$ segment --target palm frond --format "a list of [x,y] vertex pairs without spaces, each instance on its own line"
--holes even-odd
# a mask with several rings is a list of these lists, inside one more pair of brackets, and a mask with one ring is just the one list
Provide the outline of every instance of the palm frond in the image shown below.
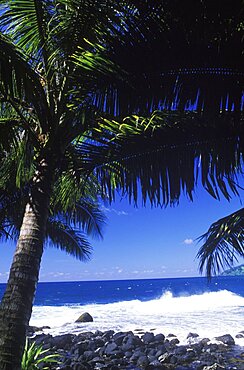
[[[158,32],[157,26],[150,28],[155,37],[146,38],[141,42],[131,43],[129,37],[123,45],[118,46],[119,42],[115,43],[113,60],[118,63],[121,67],[132,75],[130,86],[123,86],[124,90],[120,88],[113,92],[117,99],[117,105],[120,109],[119,115],[127,114],[128,110],[137,114],[143,115],[156,109],[177,110],[181,111],[188,110],[197,111],[200,115],[215,116],[221,114],[225,115],[234,111],[238,113],[243,110],[243,90],[244,76],[243,63],[244,59],[243,50],[243,15],[244,9],[242,0],[237,0],[231,10],[229,1],[222,3],[205,0],[196,3],[189,0],[184,2],[184,8],[176,1],[163,1],[160,15],[162,22],[162,32]],[[192,24],[196,25],[192,33]],[[233,48],[236,49],[233,56]],[[107,101],[103,100],[101,105]]]
[[[90,199],[82,198],[76,204],[71,215],[66,214],[66,222],[71,221],[74,225],[74,227],[78,227],[84,231],[87,235],[91,235],[93,237],[97,237],[102,238],[102,231],[104,226],[106,222],[106,218],[104,214],[100,209],[97,203],[96,203]],[[68,216],[68,221],[67,219]]]
[[23,136],[22,140],[18,141],[15,146],[11,147],[10,151],[6,154],[0,163],[1,176],[0,183],[0,188],[6,189],[9,187],[13,188],[15,183],[17,188],[23,188],[30,180],[34,173],[35,167],[33,160],[34,154],[33,148],[29,140],[28,134]]
[[42,49],[45,43],[45,39],[47,32],[47,22],[46,15],[50,15],[44,10],[44,6],[48,9],[54,3],[52,1],[20,0],[15,1],[13,0],[9,0],[5,9],[1,13],[0,18],[1,26],[1,30],[11,35],[12,39],[30,56],[37,58],[40,53],[42,54]]
[[154,205],[166,205],[178,202],[181,194],[186,194],[192,201],[195,188],[200,181],[204,187],[214,198],[219,198],[221,193],[225,198],[230,199],[231,194],[238,195],[238,188],[235,184],[236,175],[242,173],[243,157],[244,148],[243,143],[243,119],[230,126],[228,120],[221,120],[221,130],[219,121],[206,122],[195,114],[190,112],[182,114],[155,111],[149,119],[138,116],[128,117],[121,122],[110,119],[102,119],[99,126],[87,140],[77,145],[77,150],[82,158],[83,170],[94,171],[102,187],[104,193],[108,193],[111,201],[113,199],[115,186],[136,202],[139,189],[141,190],[144,204],[147,200]]
[[2,140],[0,140],[0,148],[1,158],[3,158],[4,154],[10,151],[12,147],[18,145],[18,140],[19,140],[21,120],[11,108],[8,104],[2,103],[0,103],[0,138],[2,138]]
[[[42,86],[40,77],[36,71],[32,69],[32,68],[28,61],[28,57],[24,54],[22,50],[12,42],[11,38],[0,33],[0,95],[2,100],[9,102],[19,115],[21,116],[22,120],[26,120],[25,128],[32,130],[31,129],[30,121],[28,119],[29,111],[34,108],[38,115],[41,126],[44,132],[47,130],[48,124],[47,120],[46,120],[48,109],[45,93]],[[27,112],[27,118],[24,116]]]
[[59,249],[82,261],[87,261],[90,257],[91,252],[92,248],[90,244],[85,235],[78,230],[73,228],[66,224],[61,221],[56,220],[52,218],[48,219],[46,235],[47,233],[47,242],[49,245]]
[[207,232],[200,237],[199,240],[204,242],[197,255],[200,261],[199,266],[200,272],[206,271],[207,276],[210,277],[219,273],[224,268],[233,266],[234,262],[238,261],[238,257],[244,257],[244,208],[239,210],[215,222],[211,225]]

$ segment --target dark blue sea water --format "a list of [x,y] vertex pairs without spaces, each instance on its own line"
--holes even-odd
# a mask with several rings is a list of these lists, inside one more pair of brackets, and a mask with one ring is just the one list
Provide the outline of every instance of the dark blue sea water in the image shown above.
[[[159,298],[166,292],[171,292],[174,297],[185,296],[189,296],[197,294],[202,294],[206,292],[215,292],[223,290],[229,291],[244,297],[244,276],[240,277],[221,277],[213,278],[210,282],[204,277],[155,279],[125,280],[101,281],[59,282],[47,282],[39,283],[38,286],[35,301],[35,305],[42,306],[60,306],[74,304],[84,305],[96,303],[101,304],[111,303],[124,301],[137,300],[145,301]],[[0,296],[2,296],[6,285],[0,283]]]
[[244,277],[222,277],[213,279],[210,284],[205,278],[188,278],[166,279],[154,279],[132,280],[108,281],[74,282],[54,283],[40,283],[38,287],[35,303],[37,305],[47,305],[84,304],[98,303],[102,304],[133,300],[139,300],[143,301],[156,299],[162,296],[165,292],[170,291],[175,297],[184,295],[189,296],[195,294],[201,294],[205,292],[216,292],[222,290],[227,290],[244,297]]
[[[137,299],[143,301],[151,300],[159,298],[166,292],[171,292],[175,297],[184,296],[189,296],[206,292],[215,292],[223,290],[227,290],[243,297],[244,297],[244,276],[240,277],[221,277],[213,278],[210,283],[204,277],[190,278],[147,279],[135,280],[94,281],[68,282],[51,282],[39,283],[35,301],[35,305],[39,305],[60,306],[70,304],[77,304],[84,305],[94,303],[102,304],[133,300]],[[5,284],[0,284],[0,296],[5,288]]]
[[[52,334],[72,332],[103,330],[113,329],[117,331],[142,329],[165,333],[175,333],[183,342],[190,330],[196,332],[203,337],[212,337],[228,333],[234,336],[244,330],[244,277],[222,277],[214,278],[209,283],[206,278],[197,277],[196,278],[152,279],[109,281],[71,282],[61,282],[39,283],[38,287],[31,321],[31,325],[42,326],[47,325],[52,328],[48,331]],[[82,312],[89,312],[94,318],[93,323],[77,324],[74,322]],[[2,295],[6,284],[0,284],[0,295]],[[239,339],[241,345],[244,345],[244,339]]]

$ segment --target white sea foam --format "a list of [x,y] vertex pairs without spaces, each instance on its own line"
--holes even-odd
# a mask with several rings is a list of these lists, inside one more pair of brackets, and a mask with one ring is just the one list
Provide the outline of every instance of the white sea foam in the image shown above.
[[[33,312],[30,324],[37,326],[43,326],[47,325],[52,328],[47,331],[54,335],[66,333],[79,333],[83,331],[107,330],[112,329],[116,331],[123,331],[141,329],[145,331],[149,331],[153,330],[156,334],[160,332],[166,334],[173,333],[184,343],[189,332],[195,332],[199,334],[201,338],[206,337],[211,339],[216,336],[229,333],[235,337],[236,334],[244,330],[244,298],[226,290],[215,292],[211,292],[197,295],[174,297],[171,292],[165,292],[160,298],[153,300],[144,302],[137,300],[106,304],[91,304],[82,306],[78,305],[56,306],[34,306]],[[78,316],[84,312],[88,312],[94,317],[94,322],[78,324],[74,323]],[[235,339],[239,345],[244,345],[244,339]]]

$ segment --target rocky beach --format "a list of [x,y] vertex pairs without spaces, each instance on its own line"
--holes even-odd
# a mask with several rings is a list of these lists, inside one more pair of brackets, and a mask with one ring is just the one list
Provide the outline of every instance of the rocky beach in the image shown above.
[[132,370],[150,369],[203,370],[244,370],[244,323],[243,310],[244,304],[243,277],[222,277],[214,280],[209,284],[202,278],[193,278],[146,280],[49,283],[40,284],[30,324],[29,337],[52,353],[60,353],[60,364],[52,364],[51,369],[68,370],[115,369]]
[[[244,347],[236,345],[235,338],[229,334],[223,335],[210,340],[209,338],[200,338],[197,333],[188,333],[185,343],[181,344],[179,340],[173,333],[165,335],[163,334],[155,334],[151,331],[145,332],[141,329],[137,329],[133,332],[114,332],[112,329],[104,332],[98,330],[95,332],[83,332],[77,335],[73,334],[66,334],[55,336],[38,331],[34,332],[38,328],[30,328],[29,334],[30,340],[42,345],[44,349],[50,349],[50,353],[58,353],[60,356],[60,363],[56,365],[51,365],[50,369],[69,370],[77,370],[106,369],[115,370],[120,369],[135,370],[146,369],[162,370],[166,369],[185,370],[227,370],[244,369]],[[236,334],[236,338],[244,338],[244,330]]]

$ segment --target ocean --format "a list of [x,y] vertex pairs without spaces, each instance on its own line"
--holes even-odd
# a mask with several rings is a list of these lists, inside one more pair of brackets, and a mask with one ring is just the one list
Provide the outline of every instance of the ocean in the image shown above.
[[[192,278],[145,279],[137,280],[62,282],[39,283],[30,324],[38,327],[49,326],[44,332],[55,335],[70,333],[78,333],[86,331],[106,330],[125,331],[131,330],[137,332],[142,331],[151,331],[155,333],[172,334],[177,336],[181,343],[185,342],[189,332],[199,333],[200,338],[208,338],[212,339],[217,336],[225,334],[230,334],[234,337],[244,329],[244,277],[216,277],[209,283],[205,277]],[[84,312],[89,312],[95,321],[88,323],[75,323],[76,319]],[[234,338],[237,344],[244,346],[244,338]],[[4,293],[5,284],[0,284],[0,296]]]

